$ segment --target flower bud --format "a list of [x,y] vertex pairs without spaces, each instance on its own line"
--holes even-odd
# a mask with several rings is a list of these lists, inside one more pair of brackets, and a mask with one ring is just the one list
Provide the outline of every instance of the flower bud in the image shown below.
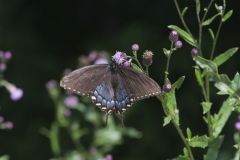
[[194,47],[191,51],[192,56],[198,56],[199,54],[199,49],[195,48]]
[[172,33],[169,34],[169,40],[174,43],[174,42],[178,41],[179,37],[178,32],[174,30],[170,32]]
[[235,124],[235,129],[238,131],[240,131],[240,121],[237,121]]
[[137,44],[133,44],[132,47],[133,52],[134,51],[138,51],[139,49],[139,45]]
[[182,41],[179,40],[175,42],[175,48],[177,48],[177,49],[182,47],[183,46]]
[[171,91],[172,87],[170,83],[167,83],[163,85],[163,92],[167,93]]
[[152,51],[146,50],[143,55],[143,61],[142,62],[144,66],[148,67],[152,64],[153,60],[152,59],[153,55]]

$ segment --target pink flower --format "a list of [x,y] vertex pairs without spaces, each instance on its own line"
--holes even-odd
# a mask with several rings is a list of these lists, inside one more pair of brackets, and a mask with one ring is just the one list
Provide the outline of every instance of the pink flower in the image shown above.
[[71,95],[72,96],[67,96],[64,100],[64,105],[65,103],[66,107],[73,108],[75,108],[76,104],[77,106],[79,101],[77,96]]
[[108,60],[105,58],[98,58],[95,62],[95,64],[108,64]]
[[23,95],[23,90],[20,88],[18,88],[14,85],[9,83],[6,87],[10,94],[10,97],[13,101],[17,101],[21,99]]
[[49,89],[55,88],[57,86],[57,82],[55,80],[51,80],[46,83],[46,88]]
[[120,65],[123,65],[125,61],[126,63],[127,59],[127,54],[123,52],[118,51],[113,55],[112,59],[113,61]]
[[4,125],[6,129],[12,129],[14,126],[12,122],[9,121],[4,124]]
[[10,51],[6,51],[4,54],[4,59],[6,60],[10,60],[12,57],[12,53]]

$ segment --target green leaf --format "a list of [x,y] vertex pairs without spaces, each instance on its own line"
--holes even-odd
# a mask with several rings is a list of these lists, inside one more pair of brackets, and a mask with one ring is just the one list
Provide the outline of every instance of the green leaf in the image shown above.
[[233,111],[236,100],[232,98],[228,98],[227,100],[223,102],[222,106],[219,108],[221,108],[216,116],[216,119],[212,125],[213,131],[213,135],[214,137],[218,137],[226,123],[230,116]]
[[201,8],[200,0],[196,0],[196,10],[198,15],[199,15]]
[[217,160],[220,147],[221,147],[224,137],[222,136],[220,136],[214,139],[209,143],[209,147],[207,153],[204,157],[204,160]]
[[199,56],[195,57],[194,59],[199,66],[203,69],[207,69],[209,71],[214,73],[218,73],[218,69],[216,63],[213,62],[213,61],[205,59]]
[[190,139],[189,140],[189,145],[192,147],[206,148],[208,145],[208,140],[209,138],[205,135],[201,136],[195,136]]
[[175,30],[179,33],[179,34],[186,42],[195,47],[197,47],[196,41],[194,39],[191,35],[179,27],[174,25],[169,25],[168,28]]
[[200,70],[201,69],[195,68],[195,76],[199,85],[202,86],[203,86],[203,82]]
[[172,86],[172,88],[174,88],[179,89],[182,85],[185,79],[185,76],[181,76]]
[[131,65],[133,68],[134,69],[138,71],[143,72],[139,66],[134,63],[131,63]]
[[9,160],[10,159],[8,155],[4,155],[0,157],[0,160]]
[[211,102],[202,102],[201,104],[203,108],[203,114],[205,114],[209,111],[210,111],[212,104]]
[[215,38],[215,36],[213,31],[210,27],[208,30],[211,36],[212,40],[216,39]]
[[168,125],[171,121],[172,119],[170,115],[169,115],[164,118],[164,122],[163,126],[164,126]]
[[187,131],[187,138],[190,139],[192,138],[192,134],[190,128],[187,128],[186,133]]
[[219,14],[219,13],[210,18],[206,20],[202,23],[202,26],[205,26],[210,25]]
[[185,7],[182,12],[182,16],[184,16],[186,13],[188,9],[188,7]]
[[227,21],[232,15],[233,14],[233,10],[228,11],[224,16],[223,15],[222,22],[223,22]]
[[163,48],[163,51],[167,58],[168,56],[169,58],[170,52],[170,51],[165,48]]
[[215,82],[215,87],[219,89],[220,91],[216,94],[221,95],[233,95],[234,93],[234,92],[231,87],[232,86],[230,86],[223,82],[217,82],[216,84]]
[[237,72],[234,77],[232,81],[232,84],[231,85],[232,89],[236,91],[240,89],[240,76],[238,72]]
[[219,66],[225,62],[230,58],[237,52],[239,48],[237,47],[229,49],[223,53],[219,55],[215,58],[214,59],[213,61],[218,65],[216,66]]

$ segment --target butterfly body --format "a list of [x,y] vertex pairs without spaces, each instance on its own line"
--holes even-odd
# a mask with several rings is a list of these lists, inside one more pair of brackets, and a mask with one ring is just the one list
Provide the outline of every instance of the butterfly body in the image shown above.
[[121,113],[127,110],[134,102],[148,97],[153,96],[160,94],[160,88],[158,84],[144,73],[135,70],[129,67],[125,67],[116,63],[112,60],[111,64],[93,65],[81,68],[74,71],[64,77],[60,82],[60,86],[77,94],[90,97],[95,105],[99,107],[103,111],[108,113],[115,112]]

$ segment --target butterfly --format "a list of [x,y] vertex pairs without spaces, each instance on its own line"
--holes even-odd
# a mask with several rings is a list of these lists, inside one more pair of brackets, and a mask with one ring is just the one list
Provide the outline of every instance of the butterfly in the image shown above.
[[122,60],[119,64],[119,61],[113,58],[110,64],[99,64],[91,65],[75,70],[62,78],[60,82],[60,86],[67,90],[75,93],[79,95],[84,96],[90,97],[93,103],[103,111],[107,113],[117,112],[118,113],[122,113],[132,106],[134,102],[153,96],[159,95],[161,92],[160,86],[156,82],[143,72],[138,71],[130,67],[122,65]]

